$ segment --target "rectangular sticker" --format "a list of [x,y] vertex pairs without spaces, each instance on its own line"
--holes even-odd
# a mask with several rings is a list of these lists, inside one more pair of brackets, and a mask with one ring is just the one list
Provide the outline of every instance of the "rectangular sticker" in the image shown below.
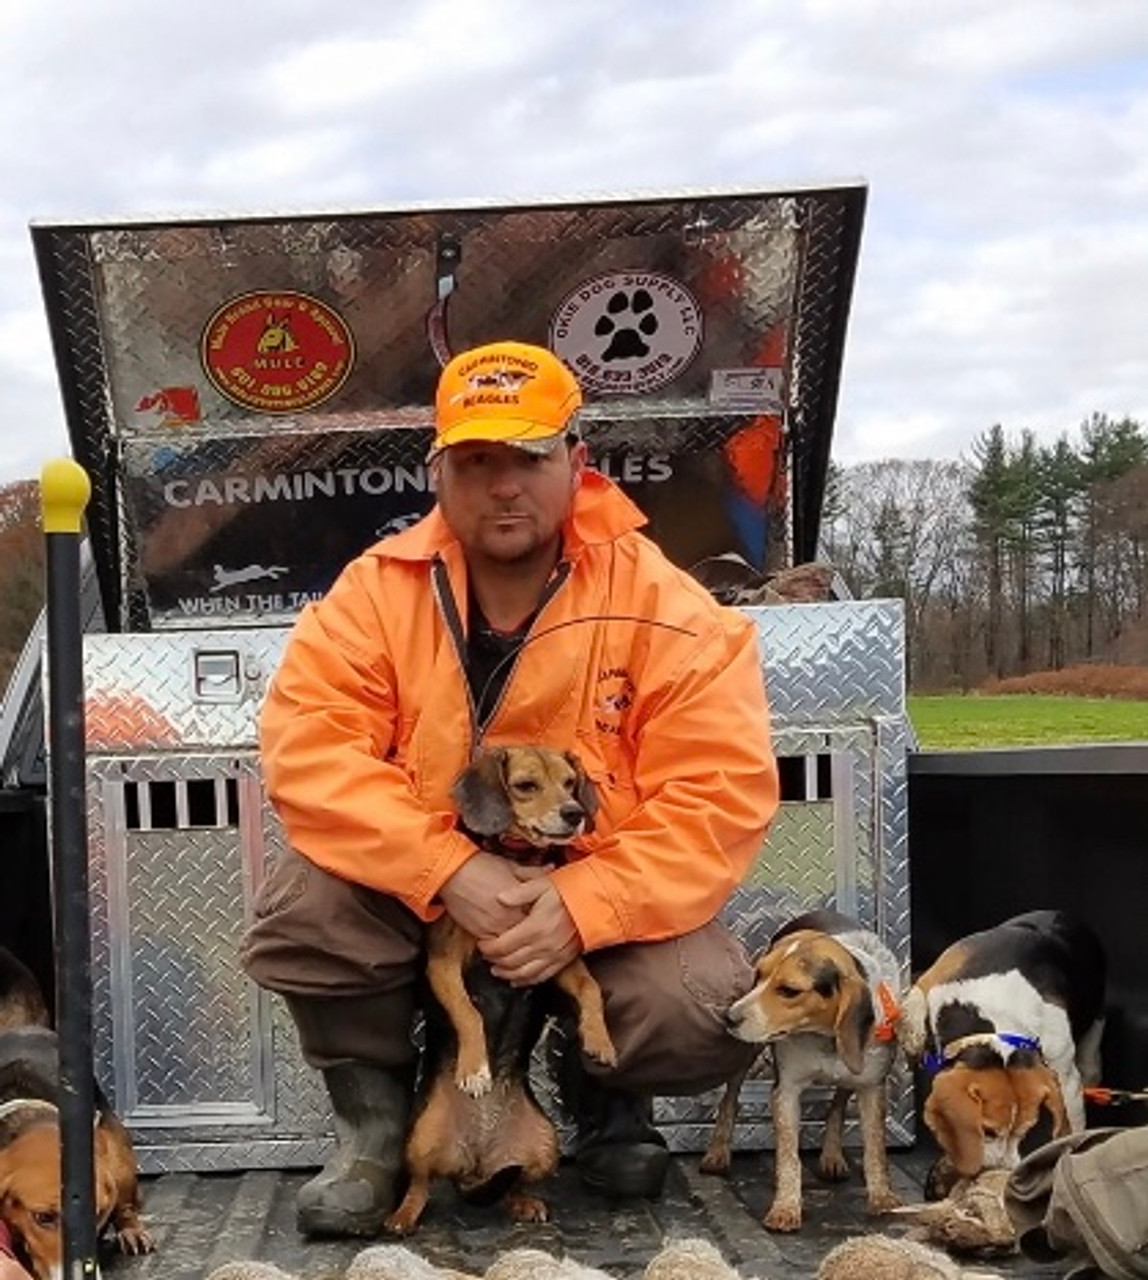
[[736,369],[716,369],[712,371],[709,398],[709,403],[716,408],[778,414],[784,413],[783,392],[784,370],[780,367],[751,367]]

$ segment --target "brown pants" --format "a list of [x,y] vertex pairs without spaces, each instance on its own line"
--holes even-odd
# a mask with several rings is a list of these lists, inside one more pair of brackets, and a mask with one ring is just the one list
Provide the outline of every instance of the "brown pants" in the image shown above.
[[[305,1061],[319,1069],[352,1059],[396,1067],[410,1064],[416,1053],[411,1037],[423,960],[423,923],[397,900],[332,876],[291,850],[279,857],[260,890],[243,951],[244,968],[256,983],[284,996],[296,1024]],[[692,1094],[716,1087],[751,1059],[757,1049],[728,1035],[723,1017],[729,1005],[752,987],[753,971],[743,946],[716,920],[684,936],[664,942],[618,946],[586,955],[586,962],[603,990],[608,1025],[618,1053],[618,1067],[607,1073],[586,1059],[586,1068],[620,1087],[667,1095]]]

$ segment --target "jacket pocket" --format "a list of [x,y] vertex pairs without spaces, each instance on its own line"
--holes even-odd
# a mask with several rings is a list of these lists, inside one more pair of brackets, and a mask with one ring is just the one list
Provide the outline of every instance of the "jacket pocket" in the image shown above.
[[720,921],[715,920],[676,939],[682,983],[695,1001],[716,1015],[723,1015],[733,1003],[753,987],[754,973],[746,948]]

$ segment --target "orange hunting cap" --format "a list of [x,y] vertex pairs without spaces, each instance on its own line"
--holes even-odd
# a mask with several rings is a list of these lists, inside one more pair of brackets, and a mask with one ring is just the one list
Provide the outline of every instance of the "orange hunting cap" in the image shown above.
[[485,441],[510,444],[536,454],[548,454],[563,436],[575,428],[575,416],[583,401],[580,386],[570,369],[549,349],[514,341],[499,341],[468,350],[453,357],[440,374],[435,403],[436,434],[430,456],[462,442]]

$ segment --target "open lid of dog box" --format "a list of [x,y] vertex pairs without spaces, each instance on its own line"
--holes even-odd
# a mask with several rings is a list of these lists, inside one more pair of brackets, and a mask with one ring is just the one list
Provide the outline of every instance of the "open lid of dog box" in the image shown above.
[[452,352],[502,336],[550,346],[575,369],[586,391],[585,431],[595,465],[619,482],[648,515],[653,536],[680,565],[731,551],[763,570],[814,557],[867,188],[859,183],[779,191],[702,192],[520,204],[32,225],[73,453],[92,478],[88,526],[108,628],[128,631],[289,621],[361,548],[423,514],[433,502],[425,464],[437,372]]

